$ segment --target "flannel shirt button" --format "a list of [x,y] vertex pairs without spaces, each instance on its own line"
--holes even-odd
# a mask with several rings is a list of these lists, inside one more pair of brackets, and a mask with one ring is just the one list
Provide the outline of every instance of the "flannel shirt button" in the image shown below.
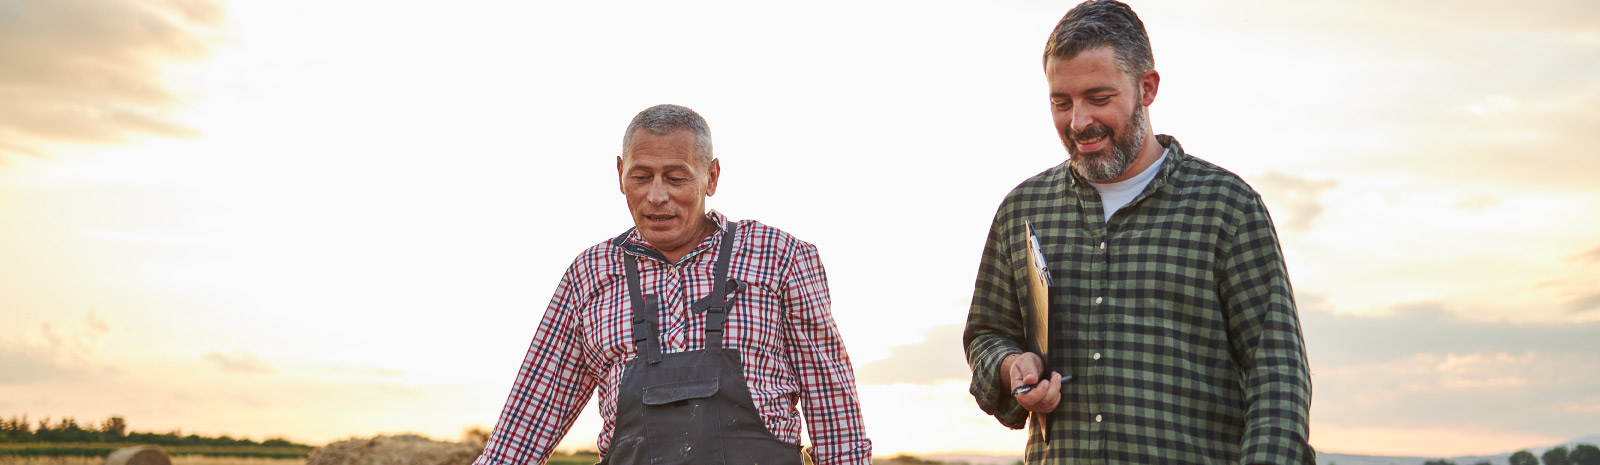
[[1102,416],[1098,414],[1096,416],[1095,414],[1094,421],[1097,422],[1101,422],[1102,420]]
[[1092,359],[1097,360],[1099,360],[1101,357],[1101,353],[1097,353],[1099,352],[1092,354]]
[[1099,245],[1099,249],[1101,250],[1105,250],[1106,246],[1105,242],[1101,242]]
[[1095,302],[1097,304],[1099,304],[1103,302],[1103,297],[1096,297]]

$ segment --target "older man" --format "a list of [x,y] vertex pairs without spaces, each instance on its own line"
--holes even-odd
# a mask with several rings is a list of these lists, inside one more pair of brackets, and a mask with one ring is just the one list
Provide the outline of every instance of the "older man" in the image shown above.
[[815,247],[775,228],[750,220],[732,221],[704,204],[716,191],[721,163],[713,157],[709,127],[700,115],[680,105],[659,105],[640,112],[627,127],[617,165],[620,186],[636,226],[581,253],[564,275],[525,358],[498,423],[475,465],[517,465],[545,462],[597,387],[604,424],[597,441],[603,464],[801,464],[799,408],[805,411],[815,464],[870,464],[871,445],[864,432],[851,365],[833,319],[825,274]]
[[[1271,219],[1259,195],[1234,174],[1185,152],[1176,139],[1152,132],[1146,109],[1155,100],[1160,81],[1143,24],[1129,6],[1110,0],[1085,2],[1068,11],[1048,39],[1043,60],[1055,128],[1069,155],[1068,161],[1024,181],[1005,198],[994,219],[982,258],[963,340],[972,371],[971,391],[981,408],[1011,428],[1022,428],[1032,411],[1026,463],[1313,464],[1314,454],[1307,441],[1311,383],[1291,287]],[[1030,224],[1054,284],[1048,288],[1046,360],[1028,349],[1025,327],[1033,302],[1029,287]]]

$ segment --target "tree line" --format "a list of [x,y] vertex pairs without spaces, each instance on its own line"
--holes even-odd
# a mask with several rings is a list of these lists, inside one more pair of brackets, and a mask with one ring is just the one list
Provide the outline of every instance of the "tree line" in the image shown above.
[[[1600,465],[1600,447],[1590,444],[1577,444],[1570,449],[1563,445],[1550,449],[1538,456],[1527,450],[1518,451],[1509,457],[1509,465],[1541,465],[1541,458],[1543,465]],[[1439,459],[1426,461],[1423,465],[1457,465],[1453,461]],[[1472,465],[1494,465],[1487,460],[1478,462]]]
[[176,446],[253,446],[310,448],[311,446],[294,443],[282,438],[272,438],[259,442],[246,438],[233,438],[226,435],[210,437],[191,434],[184,436],[177,431],[164,433],[144,432],[129,432],[125,418],[113,415],[100,424],[81,424],[72,417],[66,417],[52,422],[52,418],[47,417],[31,423],[26,415],[14,416],[8,419],[0,419],[0,443],[131,443]]

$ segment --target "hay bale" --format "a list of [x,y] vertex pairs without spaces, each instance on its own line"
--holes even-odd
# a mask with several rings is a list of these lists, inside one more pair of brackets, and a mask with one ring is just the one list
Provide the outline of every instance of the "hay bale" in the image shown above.
[[462,443],[434,441],[417,436],[381,436],[368,439],[354,439],[331,443],[312,451],[305,465],[469,465],[481,454],[484,444],[475,442]]
[[107,456],[105,465],[172,465],[169,457],[160,447],[151,445],[145,445],[118,449]]

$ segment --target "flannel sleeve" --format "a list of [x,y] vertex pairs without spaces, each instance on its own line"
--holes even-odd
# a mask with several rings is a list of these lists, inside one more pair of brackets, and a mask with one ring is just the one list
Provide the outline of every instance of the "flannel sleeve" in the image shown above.
[[1010,393],[1000,369],[1003,359],[1011,354],[1024,352],[1019,341],[1023,341],[1025,324],[1017,307],[1018,301],[1013,268],[1008,264],[1011,246],[1007,238],[1018,237],[1007,226],[1005,210],[1003,207],[995,218],[986,241],[977,275],[967,321],[964,329],[963,343],[972,376],[969,391],[984,412],[994,416],[1004,425],[1013,429],[1021,429],[1026,425],[1028,414]]
[[1309,409],[1312,390],[1308,364],[1291,286],[1272,221],[1259,197],[1252,195],[1244,206],[1233,231],[1224,238],[1218,263],[1219,296],[1228,317],[1230,350],[1241,371],[1246,404],[1246,423],[1241,446],[1242,464],[1315,464],[1315,455],[1309,443]]
[[475,465],[504,465],[545,464],[592,395],[597,381],[585,367],[581,344],[583,334],[576,318],[580,297],[575,287],[577,264],[573,265],[563,278],[543,317],[542,321],[516,376],[513,386],[496,425]]
[[784,334],[789,352],[789,359],[797,376],[802,393],[803,411],[810,436],[814,463],[824,465],[871,463],[871,443],[865,432],[852,365],[831,313],[831,305],[825,273],[816,248],[804,243],[785,273],[786,286],[783,301],[789,323]]

